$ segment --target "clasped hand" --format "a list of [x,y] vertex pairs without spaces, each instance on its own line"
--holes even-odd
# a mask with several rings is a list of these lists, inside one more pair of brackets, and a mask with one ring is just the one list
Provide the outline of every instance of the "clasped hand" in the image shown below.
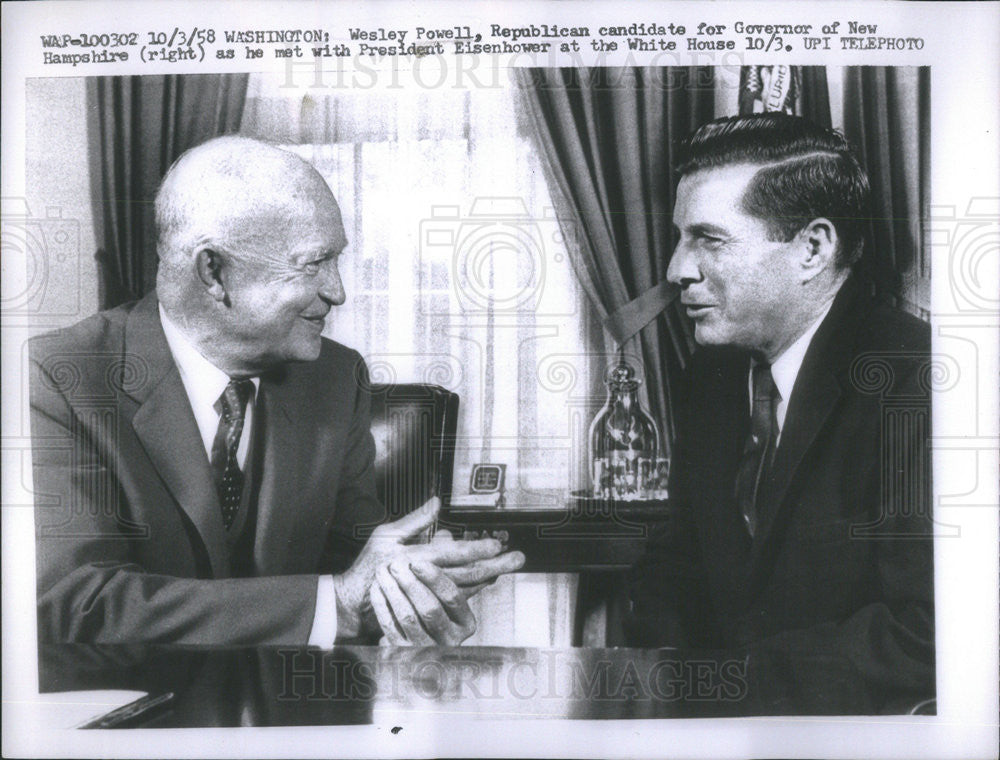
[[436,497],[420,508],[397,521],[377,527],[352,566],[342,575],[334,577],[338,609],[338,633],[348,637],[381,629],[387,642],[396,645],[457,645],[476,631],[476,621],[467,600],[500,575],[520,569],[526,560],[520,551],[502,553],[502,545],[495,539],[464,540],[456,541],[444,530],[427,543],[411,543],[434,524],[441,504]]

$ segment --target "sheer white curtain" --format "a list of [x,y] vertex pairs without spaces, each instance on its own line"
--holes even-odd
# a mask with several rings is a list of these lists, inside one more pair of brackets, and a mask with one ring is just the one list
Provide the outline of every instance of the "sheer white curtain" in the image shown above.
[[[514,92],[508,87],[426,90],[411,84],[386,91],[337,91],[283,88],[279,77],[251,76],[242,132],[292,149],[315,165],[339,199],[350,244],[340,263],[349,301],[328,320],[327,334],[362,351],[377,382],[433,382],[457,392],[461,397],[454,491],[463,494],[474,462],[506,463],[510,505],[559,507],[568,488],[581,486],[580,425],[592,413],[594,378],[601,372],[603,343],[575,279],[537,156],[520,127]],[[571,643],[576,577],[565,575],[518,575],[484,591],[475,601],[481,630],[469,643],[556,646]]]

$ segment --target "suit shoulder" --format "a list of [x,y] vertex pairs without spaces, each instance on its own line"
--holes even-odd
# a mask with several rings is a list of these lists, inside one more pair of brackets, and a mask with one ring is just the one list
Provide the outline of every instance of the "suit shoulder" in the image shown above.
[[859,327],[851,362],[848,371],[850,376],[849,387],[855,388],[859,382],[864,387],[881,378],[892,384],[883,391],[899,395],[924,396],[928,393],[927,378],[932,365],[930,325],[916,317],[887,305],[881,304],[874,306]]
[[75,355],[100,353],[119,349],[124,343],[124,327],[128,316],[135,304],[131,303],[112,309],[96,313],[70,326],[51,331],[31,338],[28,343],[29,353],[33,361],[40,362],[51,356],[59,354],[71,354]]
[[338,362],[348,361],[352,363],[359,361],[363,361],[359,352],[352,348],[331,339],[324,337],[321,340],[321,350],[319,361]]
[[96,394],[108,394],[108,370],[117,364],[121,357],[124,344],[124,326],[133,305],[132,304],[95,314],[70,326],[32,337],[28,343],[28,380],[32,406],[51,412],[70,402],[56,401],[61,397],[68,399],[76,395],[83,398]]
[[931,347],[931,329],[928,323],[910,314],[886,304],[876,304],[872,310],[869,317],[864,323],[859,335],[858,346],[870,350],[879,350],[928,355]]
[[316,362],[317,368],[327,372],[333,369],[340,369],[349,368],[353,372],[360,365],[364,365],[364,360],[358,351],[336,341],[323,337],[320,355]]
[[365,389],[369,386],[367,370],[360,354],[355,350],[335,341],[323,338],[319,357],[315,360],[285,365],[282,375],[286,390],[292,398],[308,399],[314,411],[321,405],[327,404],[340,410],[345,403],[355,403],[360,390]]
[[333,340],[322,338],[320,354],[316,360],[299,364],[291,365],[296,376],[312,381],[327,383],[331,381],[341,383],[351,380],[359,381],[367,377],[367,370],[363,359],[358,351]]

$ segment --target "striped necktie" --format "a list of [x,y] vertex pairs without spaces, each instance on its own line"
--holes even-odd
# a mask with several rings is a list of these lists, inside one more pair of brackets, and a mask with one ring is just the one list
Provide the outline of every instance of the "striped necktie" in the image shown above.
[[777,390],[768,364],[756,364],[752,371],[753,400],[750,432],[746,440],[736,480],[735,490],[742,518],[751,537],[755,535],[759,517],[759,507],[758,503],[760,484],[770,465],[778,433],[776,414]]

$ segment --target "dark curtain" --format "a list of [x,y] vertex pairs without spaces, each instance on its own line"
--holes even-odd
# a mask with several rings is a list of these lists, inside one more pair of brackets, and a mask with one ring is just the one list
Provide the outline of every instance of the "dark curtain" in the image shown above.
[[[520,69],[515,74],[525,98],[531,133],[540,151],[555,202],[561,205],[564,238],[577,244],[566,246],[580,282],[601,321],[663,280],[674,245],[672,214],[677,177],[674,172],[677,144],[694,129],[714,116],[714,79],[711,67],[686,68],[606,68]],[[638,355],[645,380],[644,388],[649,410],[664,436],[662,447],[668,454],[673,438],[671,388],[677,388],[694,344],[689,327],[677,301],[627,343],[629,352]],[[574,644],[592,646],[613,646],[624,642],[622,623],[626,583],[621,573],[583,574],[580,579]]]
[[[601,320],[663,280],[673,247],[672,216],[676,178],[674,172],[676,143],[714,115],[713,71],[708,67],[688,68],[545,68],[517,70],[517,78],[525,97],[532,135],[543,157],[554,198],[568,206],[565,217],[579,225],[563,234],[578,245],[569,247],[577,276]],[[677,302],[630,341],[627,349],[641,360],[649,409],[664,436],[662,447],[667,453],[674,433],[670,389],[676,387],[694,342]]]
[[921,221],[929,208],[930,80],[929,68],[862,67],[844,67],[844,132],[867,170],[871,182],[872,218],[866,234],[864,255],[860,264],[860,273],[874,284],[877,293],[893,299],[912,312],[927,318],[929,306],[930,261],[924,256]]
[[155,286],[157,262],[153,224],[153,201],[159,182],[174,160],[185,150],[214,136],[239,131],[247,87],[248,75],[171,75],[161,76],[98,77],[88,80],[89,130],[92,182],[95,193],[96,238],[102,246],[97,252],[101,308],[107,308],[141,297]]
[[832,124],[830,102],[826,70],[824,66],[805,66],[800,68],[801,76],[801,89],[797,114],[807,118],[819,125],[830,128]]

